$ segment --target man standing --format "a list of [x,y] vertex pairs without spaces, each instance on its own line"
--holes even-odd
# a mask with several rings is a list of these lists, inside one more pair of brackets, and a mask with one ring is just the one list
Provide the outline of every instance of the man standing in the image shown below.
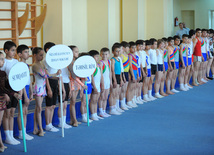
[[184,34],[188,34],[187,30],[185,29],[184,28],[183,23],[179,23],[179,27],[180,29],[176,32],[176,36],[177,34],[181,39],[183,35]]

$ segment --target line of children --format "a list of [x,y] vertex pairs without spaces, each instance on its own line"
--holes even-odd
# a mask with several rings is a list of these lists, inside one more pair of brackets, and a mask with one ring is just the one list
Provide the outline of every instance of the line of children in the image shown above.
[[[50,48],[56,44],[49,42],[45,44],[44,49],[36,47],[32,50],[35,62],[32,67],[35,79],[34,89],[32,89],[30,80],[24,89],[19,92],[15,92],[10,88],[6,77],[14,64],[18,62],[14,57],[15,56],[16,46],[12,41],[5,42],[4,49],[6,56],[4,60],[4,55],[0,53],[1,80],[0,103],[0,122],[3,118],[3,125],[6,137],[5,143],[15,145],[21,143],[13,137],[13,118],[18,99],[23,98],[23,108],[25,131],[27,119],[28,106],[34,95],[36,103],[34,117],[34,129],[33,133],[44,137],[41,115],[43,98],[46,96],[46,106],[45,110],[46,130],[55,132],[60,130],[52,126],[52,121],[54,110],[59,92],[59,78],[62,78],[63,83],[63,116],[61,116],[60,107],[58,112],[59,122],[59,128],[63,123],[65,128],[72,128],[66,122],[66,113],[67,103],[70,98],[70,107],[71,125],[76,127],[81,123],[77,121],[75,104],[77,96],[80,90],[82,122],[87,122],[85,90],[88,89],[88,98],[90,102],[91,119],[89,119],[90,122],[99,120],[112,115],[121,115],[123,111],[131,108],[138,107],[136,103],[140,104],[179,92],[175,88],[175,84],[178,76],[181,91],[186,91],[193,87],[188,83],[193,75],[193,86],[197,86],[208,81],[210,69],[214,75],[213,58],[213,31],[196,29],[196,31],[190,29],[190,35],[183,34],[181,45],[179,36],[164,38],[157,40],[153,38],[145,41],[137,39],[136,43],[132,41],[128,43],[124,41],[120,43],[115,43],[112,47],[113,57],[109,61],[110,50],[107,48],[102,48],[100,52],[92,50],[87,53],[80,54],[80,56],[89,55],[93,57],[97,63],[96,69],[92,76],[84,78],[77,77],[73,72],[73,65],[79,54],[79,49],[75,46],[69,46],[73,52],[73,61],[68,67],[61,70],[55,70],[49,67],[43,59],[44,51],[47,53]],[[26,62],[29,57],[29,48],[25,45],[21,45],[16,49],[21,62]],[[18,115],[19,133],[19,138],[22,139],[22,135],[20,121],[20,115]],[[108,95],[109,97],[109,104],[110,110],[108,115],[106,111]],[[5,147],[0,138],[0,151],[4,151]],[[154,85],[155,97],[152,96],[153,81],[155,80]],[[25,133],[27,141],[34,138]],[[164,91],[164,83],[166,83],[166,94]],[[99,115],[96,113],[99,105]],[[60,73],[63,77],[58,77]],[[140,97],[143,93],[143,99]],[[102,60],[100,60],[99,55],[101,56]],[[7,109],[5,107],[7,102]]]

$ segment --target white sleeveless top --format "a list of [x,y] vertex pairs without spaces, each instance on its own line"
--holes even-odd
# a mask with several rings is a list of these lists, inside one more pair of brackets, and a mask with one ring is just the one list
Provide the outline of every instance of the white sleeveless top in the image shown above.
[[157,48],[158,54],[157,59],[157,63],[161,65],[162,63],[163,65],[163,51],[158,49]]
[[[146,60],[147,69],[151,69],[151,64],[150,55],[145,54]],[[145,53],[146,53],[146,52],[145,51]]]
[[157,57],[156,50],[152,49],[151,50],[150,48],[149,53],[151,64],[156,65],[157,65]]

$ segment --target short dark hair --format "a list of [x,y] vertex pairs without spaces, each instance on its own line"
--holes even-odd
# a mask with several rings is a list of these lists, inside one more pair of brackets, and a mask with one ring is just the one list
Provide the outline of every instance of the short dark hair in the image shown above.
[[99,52],[95,50],[90,50],[89,53],[90,56],[94,57],[95,55],[99,55]]
[[112,52],[114,52],[116,48],[120,48],[120,47],[119,43],[115,43],[112,47]]
[[210,33],[213,33],[213,29],[209,29]]
[[72,50],[75,48],[77,48],[77,46],[73,45],[69,45],[71,46],[67,46]]
[[174,40],[179,39],[180,41],[180,37],[177,35],[176,34],[173,38]]
[[0,55],[4,53],[0,51]]
[[136,43],[136,45],[143,45],[143,40],[138,40],[134,43]]
[[167,38],[165,37],[163,37],[162,40],[165,40],[163,41],[167,42]]
[[169,42],[174,39],[172,37],[168,37],[167,40]]
[[132,46],[136,46],[135,42],[131,41],[130,43],[129,41],[130,49]]
[[55,43],[51,42],[47,42],[46,44],[45,42],[44,49],[45,53],[47,53],[47,49],[49,49],[54,46],[55,46]]
[[201,31],[201,29],[200,28],[196,28],[196,32]]
[[16,48],[16,44],[14,42],[10,41],[6,41],[4,44],[3,49],[4,51],[7,50],[9,51],[14,45]]
[[182,39],[186,37],[188,38],[188,35],[187,34],[183,34],[182,37]]
[[158,46],[162,43],[164,43],[164,40],[163,39],[159,39],[158,41],[157,39],[157,46]]
[[79,54],[79,57],[84,56],[86,56],[90,54],[87,52],[83,52]]
[[17,53],[21,53],[25,50],[30,48],[26,45],[22,44],[23,45],[19,45],[17,48]]
[[124,41],[123,42],[122,40],[121,45],[125,48],[130,46],[128,42]]
[[145,40],[146,46],[151,45],[152,45],[152,44],[150,40],[146,40],[146,42]]
[[40,47],[34,47],[32,51],[33,55],[36,54],[37,54],[42,50],[44,50]]
[[191,29],[189,32],[189,37],[191,38],[194,34],[195,36],[195,30]]
[[100,53],[105,52],[109,52],[110,50],[106,47],[105,47],[101,49],[100,52]]
[[201,30],[202,32],[206,31],[207,33],[207,29],[203,29]]
[[155,38],[151,38],[150,41],[153,46],[154,42],[158,42],[157,41]]

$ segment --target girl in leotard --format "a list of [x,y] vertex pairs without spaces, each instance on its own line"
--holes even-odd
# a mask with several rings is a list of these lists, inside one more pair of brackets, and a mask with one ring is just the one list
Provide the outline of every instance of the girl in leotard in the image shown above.
[[[56,74],[49,74],[45,68],[44,64],[42,62],[44,53],[43,49],[39,47],[35,47],[32,52],[35,59],[35,61],[32,66],[32,70],[35,78],[34,93],[35,98],[36,102],[35,110],[34,115],[34,129],[33,134],[37,134],[40,136],[44,136],[44,132],[42,126],[42,117],[41,119],[42,104],[44,96],[46,96],[46,78],[50,77],[51,76],[56,76],[60,74],[62,70],[58,70]],[[39,126],[39,130],[38,131],[37,125]]]
[[68,67],[68,68],[70,72],[71,89],[71,97],[72,95],[70,102],[70,109],[69,107],[70,113],[70,124],[74,127],[76,127],[81,123],[77,121],[76,116],[76,111],[75,107],[77,95],[80,89],[82,88],[86,88],[86,87],[83,82],[80,81],[80,78],[75,75],[73,71],[73,65],[75,61],[78,57],[79,53],[79,49],[75,46],[72,45],[68,47],[71,48],[71,49],[73,53],[73,60],[69,66]]

